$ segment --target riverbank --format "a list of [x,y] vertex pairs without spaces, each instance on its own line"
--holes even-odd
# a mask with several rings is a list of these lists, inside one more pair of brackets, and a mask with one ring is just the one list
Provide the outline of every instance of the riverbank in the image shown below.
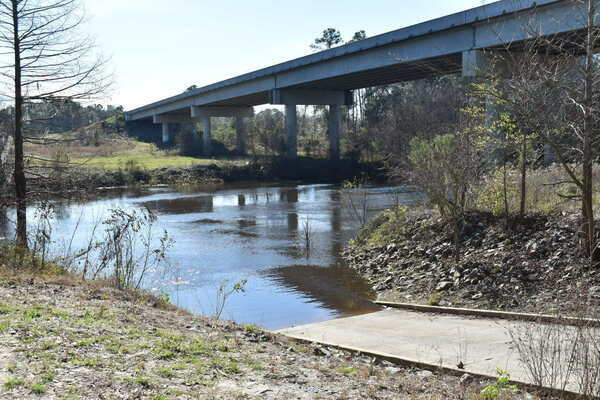
[[455,307],[482,308],[495,310],[574,315],[588,310],[587,305],[597,306],[600,299],[600,270],[592,268],[580,252],[581,246],[578,227],[582,225],[578,215],[566,212],[534,215],[522,219],[514,218],[509,220],[486,213],[473,213],[468,216],[461,234],[461,240],[457,255],[454,245],[452,230],[433,211],[421,210],[410,213],[388,211],[376,218],[346,250],[344,256],[350,266],[360,272],[370,283],[376,291],[380,300]]
[[[4,265],[0,280],[0,397],[19,399],[228,399],[244,398],[259,399],[372,399],[376,398],[437,399],[459,396],[466,399],[475,399],[488,382],[435,374],[431,372],[403,367],[330,348],[300,344],[280,336],[264,332],[254,326],[243,326],[192,315],[157,298],[139,292],[117,291],[100,282],[83,282],[65,275],[41,276],[12,271]],[[524,393],[512,392],[501,398],[522,398]]]
[[[28,185],[30,190],[37,192],[60,194],[103,188],[109,188],[133,186],[174,185],[196,185],[241,182],[291,182],[314,183],[340,183],[344,181],[358,179],[374,182],[383,182],[387,180],[382,163],[364,163],[347,160],[334,161],[302,157],[295,159],[266,157],[253,159],[243,163],[237,162],[222,162],[206,165],[200,164],[177,167],[164,167],[151,169],[143,168],[133,163],[114,169],[86,168],[85,164],[79,165],[63,166],[53,169],[45,167],[38,170],[34,168],[29,171]],[[9,183],[4,192],[9,195],[14,191]]]

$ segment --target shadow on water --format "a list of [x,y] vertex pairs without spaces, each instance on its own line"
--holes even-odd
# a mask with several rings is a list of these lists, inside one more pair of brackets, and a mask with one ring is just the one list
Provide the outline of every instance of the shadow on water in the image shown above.
[[374,294],[370,286],[358,274],[344,266],[334,266],[328,267],[301,265],[295,265],[270,269],[262,272],[263,275],[279,285],[295,293],[301,293],[307,302],[316,304],[320,307],[332,310],[337,310],[343,316],[357,315],[380,310],[381,308],[372,302]]

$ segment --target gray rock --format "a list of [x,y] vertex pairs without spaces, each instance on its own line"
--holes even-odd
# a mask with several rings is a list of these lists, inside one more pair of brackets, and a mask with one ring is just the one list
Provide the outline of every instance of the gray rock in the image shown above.
[[589,295],[590,299],[600,300],[600,286],[594,286],[589,289]]
[[420,370],[415,373],[415,375],[424,379],[429,378],[434,376],[433,372],[426,370]]
[[393,367],[386,367],[385,370],[391,374],[396,374],[402,371],[402,369],[401,368]]
[[460,384],[463,385],[468,385],[472,383],[474,379],[472,375],[468,374],[463,374],[460,379]]
[[436,291],[442,291],[447,290],[453,286],[453,282],[447,281],[441,281],[436,287]]

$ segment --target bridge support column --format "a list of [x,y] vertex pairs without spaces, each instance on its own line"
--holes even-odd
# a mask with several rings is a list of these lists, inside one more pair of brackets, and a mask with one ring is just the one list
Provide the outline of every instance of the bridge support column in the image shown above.
[[203,142],[203,154],[206,156],[212,156],[212,144],[211,121],[211,116],[206,116],[201,120],[203,128],[203,134],[202,138]]
[[339,158],[339,140],[341,129],[341,118],[340,105],[353,105],[353,95],[351,91],[335,90],[305,89],[274,89],[271,94],[271,104],[285,105],[286,109],[286,122],[288,138],[287,145],[288,157],[297,157],[297,122],[296,105],[329,105],[330,109],[330,115],[328,123],[329,129],[330,157],[335,158]]
[[[252,106],[191,106],[191,118],[194,120],[200,121],[203,127],[203,147],[205,155],[212,155],[212,142],[210,118],[213,117],[235,117],[242,121],[244,117],[250,117],[254,116],[254,111]],[[238,130],[238,150],[240,150],[240,142],[241,138],[244,138],[241,149],[245,152],[246,151],[245,138],[244,134],[240,136]],[[240,123],[243,124],[243,122],[239,122],[236,124],[239,130]]]
[[170,139],[170,127],[168,123],[163,122],[162,125],[162,140],[163,144],[165,144],[169,143]]
[[244,117],[242,116],[236,116],[236,152],[240,155],[247,155],[247,137],[246,133]]
[[[462,77],[467,79],[467,83],[473,81],[479,78],[486,78],[491,74],[504,76],[506,69],[506,64],[500,56],[489,51],[479,50],[469,50],[462,53]],[[500,111],[496,99],[491,96],[487,96],[485,102],[484,123],[486,127],[492,128],[498,119]],[[493,142],[489,146],[488,152],[492,161],[499,164],[504,157],[503,150],[498,144],[499,140]],[[496,139],[500,139],[500,132],[493,132],[492,134]]]
[[328,123],[329,154],[329,158],[332,160],[339,160],[340,156],[340,136],[342,128],[342,123],[340,105],[338,104],[333,104],[329,106]]
[[291,105],[286,103],[285,108],[285,114],[287,134],[287,156],[291,158],[297,158],[297,108],[295,104]]

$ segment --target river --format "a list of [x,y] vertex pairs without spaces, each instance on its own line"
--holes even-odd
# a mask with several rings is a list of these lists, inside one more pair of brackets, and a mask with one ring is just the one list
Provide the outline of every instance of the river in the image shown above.
[[[269,329],[278,329],[373,311],[377,308],[370,302],[372,294],[368,283],[346,266],[340,256],[341,250],[355,234],[359,226],[364,202],[371,217],[381,210],[396,204],[408,204],[417,196],[405,187],[375,187],[348,191],[334,185],[251,185],[247,184],[178,189],[164,187],[156,188],[99,192],[94,199],[83,202],[54,201],[54,215],[52,220],[53,244],[57,251],[72,242],[71,249],[84,248],[98,223],[114,208],[133,209],[148,208],[157,215],[156,228],[167,231],[175,243],[166,256],[172,272],[159,281],[146,282],[147,289],[158,289],[167,294],[173,303],[198,314],[213,315],[219,303],[217,292],[222,285],[229,287],[245,279],[244,291],[232,294],[226,301],[221,317],[241,323],[253,324]],[[0,218],[0,237],[13,235],[14,210],[9,210],[5,219]],[[311,233],[311,249],[307,252],[303,237],[307,224]],[[31,226],[36,224],[36,212],[32,209],[29,214]]]

